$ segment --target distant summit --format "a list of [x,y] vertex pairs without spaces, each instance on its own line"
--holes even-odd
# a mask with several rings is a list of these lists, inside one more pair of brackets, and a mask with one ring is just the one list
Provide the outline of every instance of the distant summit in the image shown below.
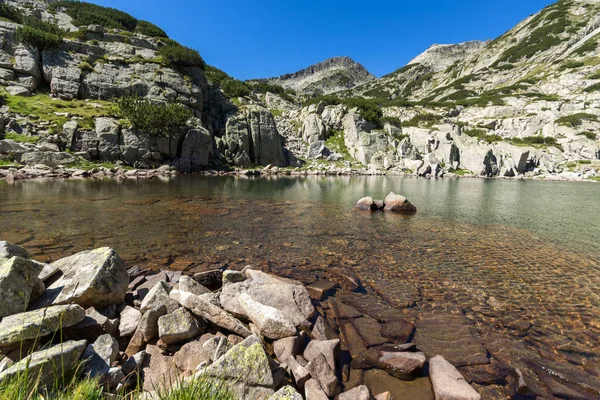
[[424,52],[409,62],[408,65],[419,64],[431,67],[433,71],[437,72],[442,71],[451,66],[456,62],[461,61],[475,53],[479,52],[486,46],[487,42],[479,41],[469,41],[464,43],[454,44],[435,44],[430,47]]
[[349,57],[334,57],[294,73],[283,75],[277,78],[271,78],[263,80],[273,84],[277,84],[287,88],[293,89],[302,94],[328,94],[342,90],[351,89],[359,85],[375,79],[375,76],[370,73],[366,68]]

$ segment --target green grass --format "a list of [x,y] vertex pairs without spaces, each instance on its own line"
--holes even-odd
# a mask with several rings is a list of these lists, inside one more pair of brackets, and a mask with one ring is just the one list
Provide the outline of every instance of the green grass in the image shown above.
[[585,65],[583,61],[567,61],[560,66],[559,70],[574,69],[579,68]]
[[473,175],[473,172],[472,172],[468,170],[461,169],[458,169],[450,171],[455,174],[460,176]]
[[600,182],[600,177],[598,176],[594,176],[596,177],[589,177],[588,179],[593,181]]
[[18,165],[13,162],[14,161],[6,160],[0,160],[0,167],[8,167],[15,166]]
[[592,114],[584,113],[579,113],[559,118],[555,121],[558,125],[565,126],[574,127],[572,128],[580,127],[584,121],[591,121],[595,122],[599,120],[598,116]]
[[465,129],[461,132],[464,134],[471,137],[477,138],[491,144],[492,143],[499,142],[503,140],[501,136],[494,134],[487,134],[487,130],[475,128],[471,129]]
[[590,40],[584,44],[572,53],[572,54],[577,55],[583,55],[590,52],[595,51],[598,46],[598,42],[594,40]]
[[430,127],[434,125],[443,121],[444,117],[438,115],[427,113],[421,113],[423,114],[418,114],[408,121],[404,121],[402,125],[405,127],[416,127],[423,126]]
[[349,152],[345,144],[344,135],[343,131],[338,131],[332,130],[331,135],[325,143],[325,146],[334,152],[341,154],[346,161],[354,161]]
[[[29,97],[12,96],[8,94],[3,90],[0,90],[0,94],[5,100],[5,104],[10,107],[10,111],[19,114],[26,116],[30,115],[38,117],[42,121],[47,121],[58,126],[62,129],[62,125],[68,121],[68,117],[58,116],[54,113],[66,113],[83,118],[77,122],[81,129],[88,130],[94,129],[93,117],[118,117],[119,115],[116,104],[108,101],[96,100],[89,102],[78,100],[65,101],[52,99],[48,94],[40,94]],[[99,104],[103,107],[97,108],[89,103]]]
[[6,134],[5,132],[3,139],[7,139],[12,140],[18,143],[28,143],[33,144],[37,143],[40,137],[38,136],[28,136],[19,134],[12,132],[7,132]]
[[584,136],[589,139],[592,140],[596,140],[597,136],[597,134],[593,132],[585,131],[587,132],[582,132],[578,133],[578,136]]
[[594,80],[600,80],[600,71],[598,71],[588,76],[587,79]]
[[530,146],[538,148],[544,148],[552,146],[564,151],[562,145],[558,143],[556,138],[552,137],[536,136],[528,136],[530,137],[518,138],[511,138],[507,140],[510,143],[517,146]]
[[225,383],[208,377],[201,377],[188,382],[181,383],[177,388],[168,391],[160,390],[156,391],[159,400],[234,400],[234,398],[228,390]]
[[275,117],[280,117],[282,116],[284,111],[282,110],[276,109],[272,109],[274,110],[270,110],[271,114]]

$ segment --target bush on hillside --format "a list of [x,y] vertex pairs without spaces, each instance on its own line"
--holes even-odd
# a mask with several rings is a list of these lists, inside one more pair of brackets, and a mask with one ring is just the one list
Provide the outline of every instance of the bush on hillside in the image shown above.
[[159,48],[159,53],[163,60],[169,65],[175,68],[198,67],[205,69],[205,65],[204,61],[198,52],[191,48],[179,45],[171,44]]
[[136,26],[135,31],[143,35],[154,37],[168,38],[166,32],[157,26],[147,21],[139,20]]
[[192,113],[190,109],[179,103],[163,104],[156,104],[149,100],[138,97],[124,97],[119,100],[118,105],[122,116],[128,119],[136,129],[154,136],[172,136],[176,134],[178,130],[186,125],[188,119],[192,117]]
[[23,22],[23,18],[24,18],[22,13],[18,8],[2,3],[0,3],[0,17],[4,18],[19,24]]
[[244,82],[231,78],[223,81],[220,85],[223,92],[227,98],[241,97],[248,96],[251,92],[249,86]]
[[73,18],[73,24],[77,26],[90,25],[100,25],[106,28],[119,29],[133,31],[136,27],[138,21],[130,15],[117,9],[106,7],[74,0],[65,0],[56,2],[51,4],[50,9],[55,10],[62,7],[65,8],[67,14]]
[[27,47],[32,50],[36,50],[39,52],[54,50],[59,48],[62,42],[62,37],[48,32],[46,32],[26,25],[17,29],[17,39]]

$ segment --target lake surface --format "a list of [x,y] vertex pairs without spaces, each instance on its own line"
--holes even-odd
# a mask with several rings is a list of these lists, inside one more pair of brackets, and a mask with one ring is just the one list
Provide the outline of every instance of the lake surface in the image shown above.
[[[249,264],[308,282],[327,278],[333,269],[349,270],[362,280],[369,291],[416,320],[426,313],[447,312],[466,316],[483,335],[491,329],[519,347],[516,363],[524,357],[563,363],[593,377],[600,377],[600,184],[468,179],[429,179],[381,177],[293,177],[251,178],[183,176],[168,180],[109,180],[19,181],[12,185],[0,181],[0,239],[23,245],[40,261],[53,260],[82,250],[102,246],[114,247],[128,263],[193,272],[226,265],[237,269]],[[415,216],[364,212],[353,209],[356,200],[367,195],[382,199],[391,191],[405,195],[420,210]]]

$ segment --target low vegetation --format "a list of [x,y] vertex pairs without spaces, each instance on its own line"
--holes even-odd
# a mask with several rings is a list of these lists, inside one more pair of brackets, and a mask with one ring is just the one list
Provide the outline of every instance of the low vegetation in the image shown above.
[[155,103],[147,99],[136,97],[124,97],[119,100],[118,105],[122,116],[128,119],[136,129],[154,136],[173,136],[182,128],[193,115],[190,109],[183,105],[178,103],[161,104]]
[[568,126],[574,128],[582,126],[585,121],[597,122],[599,119],[597,115],[586,113],[578,113],[572,115],[566,116],[559,118],[554,122],[559,125]]
[[237,80],[218,68],[211,66],[206,66],[205,73],[207,80],[211,83],[219,86],[227,98],[234,98],[247,96],[251,93],[251,89],[247,83]]
[[23,13],[17,8],[4,3],[0,3],[0,17],[13,22],[21,24],[24,18]]
[[403,127],[416,127],[423,126],[430,127],[434,125],[443,121],[444,117],[437,115],[429,113],[422,113],[418,114],[409,120],[403,122]]
[[572,52],[572,55],[584,55],[591,52],[595,51],[598,46],[598,42],[595,40],[590,40],[584,44],[580,47]]
[[585,131],[586,132],[582,132],[578,133],[578,136],[583,136],[591,140],[596,140],[597,136],[597,134],[593,132]]
[[28,136],[12,132],[8,132],[2,135],[3,139],[7,139],[12,140],[18,143],[27,143],[34,144],[38,142],[39,138],[39,136]]
[[558,143],[556,138],[552,137],[536,136],[528,136],[530,137],[518,138],[512,138],[508,140],[511,144],[519,146],[540,146],[544,147],[551,146],[555,147],[563,151],[562,145]]
[[502,141],[503,139],[502,137],[496,134],[488,134],[487,130],[476,128],[469,129],[465,129],[461,132],[464,134],[471,137],[478,138],[479,140],[483,140],[490,144]]
[[298,94],[292,89],[287,89],[282,86],[274,84],[269,83],[264,81],[250,81],[245,83],[250,87],[252,91],[260,93],[265,93],[269,92],[277,95],[286,101],[294,103],[296,101],[295,98]]
[[[600,83],[596,83],[598,84],[594,84],[584,89],[584,92],[589,93],[600,91]],[[600,77],[598,78],[590,78],[593,79],[600,79]]]
[[155,25],[147,21],[141,21],[122,11],[112,8],[106,7],[75,0],[67,0],[65,1],[58,1],[50,4],[50,10],[55,11],[60,8],[64,8],[66,13],[73,18],[73,24],[77,26],[98,25],[111,29],[118,29],[133,32],[138,32],[145,35],[157,37],[168,37],[164,31]]
[[159,49],[159,54],[164,62],[171,67],[176,68],[198,67],[205,70],[205,65],[204,61],[198,52],[191,48],[177,44],[172,43],[164,46]]

